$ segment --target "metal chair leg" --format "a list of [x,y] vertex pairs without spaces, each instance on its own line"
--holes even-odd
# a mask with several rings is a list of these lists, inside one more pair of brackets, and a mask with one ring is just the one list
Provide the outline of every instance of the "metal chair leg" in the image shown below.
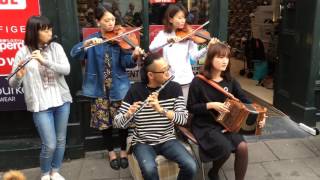
[[201,164],[202,178],[204,180],[206,180],[206,176],[204,166],[202,162]]
[[205,172],[204,165],[198,157],[197,159],[197,153],[193,146],[193,142],[192,144],[189,140],[188,143],[191,149],[193,154],[194,154],[198,167],[201,169],[202,179],[205,180],[206,180],[206,176]]

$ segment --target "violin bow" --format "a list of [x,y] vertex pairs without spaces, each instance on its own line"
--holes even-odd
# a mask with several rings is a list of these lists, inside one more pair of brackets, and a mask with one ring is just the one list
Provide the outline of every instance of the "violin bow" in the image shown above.
[[107,39],[98,44],[93,45],[93,44],[86,47],[83,46],[78,49],[82,49],[86,50],[97,45],[98,45],[114,40],[121,37],[137,31],[139,31],[143,28],[141,27],[137,27],[139,28],[134,29],[118,35],[114,37]]

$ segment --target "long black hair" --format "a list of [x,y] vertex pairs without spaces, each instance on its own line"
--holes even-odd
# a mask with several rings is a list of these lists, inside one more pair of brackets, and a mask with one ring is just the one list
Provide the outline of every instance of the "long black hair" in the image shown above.
[[156,52],[157,53],[150,53],[145,59],[143,63],[143,65],[141,69],[140,68],[140,72],[141,82],[142,82],[146,84],[150,83],[149,82],[148,76],[148,72],[150,72],[149,67],[151,65],[155,62],[154,61],[159,59],[163,57],[162,56],[161,54]]
[[44,30],[49,29],[53,27],[51,23],[47,17],[43,16],[31,16],[28,20],[26,26],[26,31],[25,35],[24,44],[29,47],[32,51],[38,49],[39,49],[39,37],[38,33],[40,30]]

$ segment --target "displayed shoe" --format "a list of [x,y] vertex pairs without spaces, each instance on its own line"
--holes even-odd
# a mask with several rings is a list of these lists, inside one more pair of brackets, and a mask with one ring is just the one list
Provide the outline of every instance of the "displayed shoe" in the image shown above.
[[43,175],[40,180],[50,180],[50,175],[48,173],[47,175]]
[[120,164],[121,168],[125,169],[126,168],[128,167],[129,163],[128,162],[128,158],[126,157],[122,157],[124,158],[120,158]]
[[113,159],[115,160],[111,160],[110,163],[110,167],[115,170],[119,170],[120,168],[120,164],[118,159]]
[[51,179],[52,180],[65,180],[65,178],[57,172],[55,172],[50,175]]

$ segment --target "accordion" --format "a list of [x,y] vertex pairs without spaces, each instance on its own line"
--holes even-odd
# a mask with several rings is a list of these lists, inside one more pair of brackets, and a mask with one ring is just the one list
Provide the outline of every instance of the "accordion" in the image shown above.
[[260,121],[262,121],[266,114],[267,110],[266,108],[261,106],[257,104],[244,104],[238,101],[228,98],[224,103],[228,108],[230,112],[225,113],[221,113],[217,118],[217,122],[221,124],[226,129],[231,132],[237,132],[241,134],[250,135],[261,135],[261,131],[262,129],[258,125]]

